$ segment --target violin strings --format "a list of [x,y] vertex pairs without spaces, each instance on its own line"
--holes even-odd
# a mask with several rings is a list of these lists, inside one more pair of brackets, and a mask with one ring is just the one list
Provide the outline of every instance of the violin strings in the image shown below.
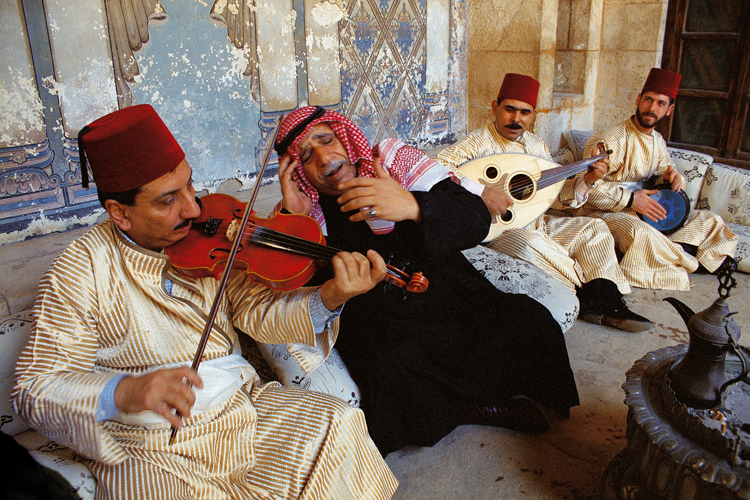
[[[341,250],[318,243],[262,226],[254,226],[251,231],[250,238],[253,242],[276,248],[308,257],[328,261]],[[387,274],[392,277],[405,281],[411,279],[406,273],[394,267],[389,265],[386,270]],[[246,229],[246,236],[248,232]]]
[[324,260],[328,260],[334,256],[339,250],[319,243],[278,231],[262,226],[256,226],[246,229],[251,230],[250,238],[253,242],[270,246],[280,249],[310,257]]

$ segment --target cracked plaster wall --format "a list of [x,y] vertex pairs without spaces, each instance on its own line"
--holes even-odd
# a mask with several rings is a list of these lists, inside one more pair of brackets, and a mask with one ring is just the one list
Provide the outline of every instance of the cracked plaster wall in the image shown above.
[[[118,62],[113,57],[112,25],[103,0],[44,0],[43,17],[55,74],[37,75],[29,46],[21,0],[0,0],[4,23],[0,34],[7,43],[0,57],[0,93],[0,148],[22,147],[22,151],[0,165],[0,175],[5,174],[1,197],[12,197],[18,207],[0,206],[0,217],[9,215],[27,218],[21,230],[0,230],[0,244],[92,223],[102,215],[95,203],[95,192],[81,190],[75,138],[80,127],[125,103],[152,103],[185,150],[199,190],[211,192],[228,185],[246,189],[253,185],[258,163],[267,146],[264,141],[278,114],[308,103],[332,106],[348,114],[357,113],[372,142],[394,135],[417,145],[434,143],[465,132],[465,106],[457,106],[454,118],[449,103],[464,99],[465,80],[456,70],[466,66],[460,55],[465,19],[455,18],[465,1],[435,0],[408,1],[402,0],[259,0],[255,5],[242,0],[163,0],[133,0],[134,9],[156,4],[157,15],[146,22],[146,35],[125,14],[126,34],[131,39],[132,55],[126,52],[118,74]],[[257,47],[239,46],[228,39],[228,28],[212,11],[225,11],[235,15],[247,6],[256,14]],[[367,35],[375,48],[387,47],[391,52],[357,53]],[[132,71],[133,76],[121,92],[114,81]],[[66,204],[74,208],[87,204],[93,208],[65,216]],[[47,94],[54,96],[57,108],[43,104]],[[52,135],[58,136],[57,145],[44,143]],[[143,43],[132,46],[139,29]],[[40,157],[47,163],[35,173]],[[383,41],[384,31],[393,38]],[[394,55],[393,48],[405,51]]]

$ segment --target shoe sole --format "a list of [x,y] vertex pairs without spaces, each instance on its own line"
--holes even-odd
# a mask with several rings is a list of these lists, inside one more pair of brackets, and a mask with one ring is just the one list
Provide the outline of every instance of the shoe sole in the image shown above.
[[646,331],[653,327],[653,323],[649,321],[647,322],[628,320],[619,320],[608,317],[602,314],[589,314],[585,313],[580,315],[579,314],[579,319],[594,324],[601,325],[632,333],[638,333]]

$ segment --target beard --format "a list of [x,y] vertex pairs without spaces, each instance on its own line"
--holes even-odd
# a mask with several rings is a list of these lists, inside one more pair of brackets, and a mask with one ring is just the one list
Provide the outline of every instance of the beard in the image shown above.
[[[635,115],[638,122],[642,127],[647,128],[655,128],[666,116],[666,115],[659,117],[655,114],[650,112],[646,114],[641,113],[637,107]],[[648,117],[656,120],[651,124],[644,123],[644,119]]]

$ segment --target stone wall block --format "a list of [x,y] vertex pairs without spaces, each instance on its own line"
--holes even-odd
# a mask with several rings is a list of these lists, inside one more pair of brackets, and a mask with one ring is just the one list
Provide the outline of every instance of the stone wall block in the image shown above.
[[540,31],[539,26],[542,1],[538,0],[523,2],[499,2],[492,0],[481,0],[471,3],[469,19],[469,50],[496,50],[522,52],[538,52],[540,45],[539,41]]
[[662,4],[639,4],[611,5],[607,4],[604,9],[602,26],[601,47],[603,51],[612,50],[661,50],[657,45],[660,36],[658,31],[662,12]]

